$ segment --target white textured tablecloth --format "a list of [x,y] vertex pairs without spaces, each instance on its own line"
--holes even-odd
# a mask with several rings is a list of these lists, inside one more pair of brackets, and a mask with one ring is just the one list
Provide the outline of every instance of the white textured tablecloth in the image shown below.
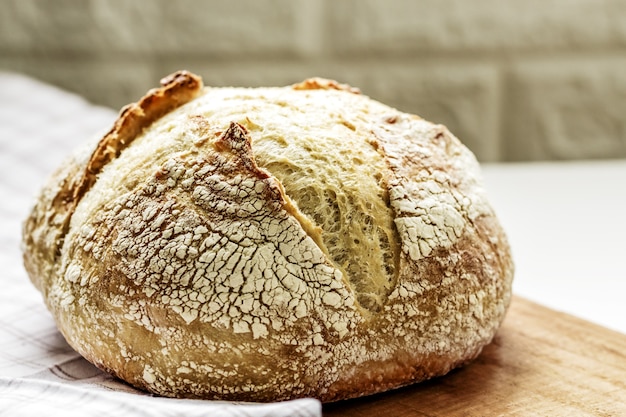
[[285,416],[306,417],[321,416],[321,405],[317,400],[307,399],[271,404],[244,404],[159,398],[140,393],[92,366],[69,347],[58,331],[39,294],[30,283],[23,268],[20,249],[21,225],[34,201],[34,197],[46,178],[71,151],[92,135],[104,133],[113,123],[117,112],[91,105],[78,97],[19,75],[0,72],[0,416],[110,416],[114,417],[157,416]]

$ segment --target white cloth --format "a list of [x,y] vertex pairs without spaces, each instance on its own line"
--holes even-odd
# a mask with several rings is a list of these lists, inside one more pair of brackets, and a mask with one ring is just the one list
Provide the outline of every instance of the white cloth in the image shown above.
[[50,416],[61,415],[68,417],[101,416],[105,417],[150,416],[156,417],[167,416],[206,417],[273,417],[277,416],[294,417],[305,417],[318,415],[319,403],[311,398],[280,403],[258,404],[238,404],[226,402],[174,399],[155,397],[95,388],[91,385],[77,386],[61,382],[29,378],[12,378],[0,377],[0,416]]
[[159,398],[139,392],[91,365],[70,348],[58,331],[39,294],[30,283],[23,268],[20,249],[21,225],[45,179],[71,151],[92,135],[104,133],[113,123],[117,112],[89,104],[79,97],[20,75],[0,72],[0,416],[110,416],[114,417],[157,416],[285,416],[308,417],[321,416],[321,404],[312,398],[271,404],[251,404]]

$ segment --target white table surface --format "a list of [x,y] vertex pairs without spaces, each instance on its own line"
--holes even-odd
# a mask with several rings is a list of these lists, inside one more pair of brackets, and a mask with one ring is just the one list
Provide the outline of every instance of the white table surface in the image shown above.
[[515,293],[554,309],[566,312],[626,334],[626,160],[499,164],[483,165],[483,174],[490,199],[508,235],[516,265],[514,288]]

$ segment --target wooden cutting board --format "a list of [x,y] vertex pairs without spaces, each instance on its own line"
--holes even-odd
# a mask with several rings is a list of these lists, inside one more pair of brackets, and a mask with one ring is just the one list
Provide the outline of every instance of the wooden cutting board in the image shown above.
[[514,297],[503,325],[493,341],[474,362],[441,378],[375,396],[324,405],[323,416],[381,416],[385,417],[438,416],[626,416],[626,335],[547,308],[519,297]]

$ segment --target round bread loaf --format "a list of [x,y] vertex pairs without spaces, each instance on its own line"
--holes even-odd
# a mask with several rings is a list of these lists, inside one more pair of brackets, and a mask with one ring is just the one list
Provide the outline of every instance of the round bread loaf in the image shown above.
[[250,401],[276,401],[310,396],[328,402],[375,393],[442,375],[476,357],[497,331],[510,301],[513,266],[507,240],[484,194],[475,157],[444,127],[373,101],[352,88],[326,79],[312,79],[284,88],[208,88],[197,75],[182,71],[163,79],[162,86],[122,110],[113,128],[103,138],[79,151],[50,178],[23,228],[24,265],[70,345],[92,363],[139,388],[165,396]]

